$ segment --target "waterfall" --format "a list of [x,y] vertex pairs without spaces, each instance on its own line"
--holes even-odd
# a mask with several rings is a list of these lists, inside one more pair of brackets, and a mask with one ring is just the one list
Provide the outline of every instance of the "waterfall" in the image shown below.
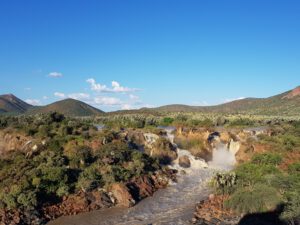
[[[232,139],[230,143],[227,147],[227,145],[220,142],[217,144],[213,150],[212,159],[213,160],[207,163],[202,159],[198,158],[196,159],[189,151],[178,148],[177,149],[178,158],[174,161],[171,167],[171,168],[179,170],[183,170],[183,169],[179,164],[179,158],[183,156],[187,156],[189,159],[191,163],[191,167],[189,168],[184,168],[185,172],[189,172],[205,168],[208,168],[220,170],[228,170],[232,169],[236,162],[235,155],[238,150],[240,145],[239,142],[234,142]],[[167,133],[167,137],[173,145],[177,145],[174,142],[174,135],[173,133],[176,128],[170,127],[166,127],[164,128]]]
[[233,168],[236,162],[235,155],[234,151],[230,151],[227,146],[226,144],[220,143],[213,149],[212,161],[211,161],[208,163],[210,168],[218,169],[223,170],[229,170]]
[[[229,160],[231,156],[226,145],[217,145],[213,154],[214,160],[207,164],[204,160],[196,158],[188,151],[177,148],[178,159],[174,161],[171,167],[180,171],[185,171],[185,173],[178,173],[177,182],[169,185],[166,189],[161,189],[155,192],[153,196],[145,199],[131,209],[120,209],[114,208],[101,211],[96,211],[69,217],[59,219],[50,223],[52,225],[64,225],[68,224],[79,225],[97,225],[101,224],[106,225],[127,225],[148,224],[167,225],[165,224],[182,225],[187,225],[191,223],[189,221],[193,216],[196,203],[205,198],[209,195],[210,191],[207,186],[207,182],[215,173],[215,168],[221,169],[224,168],[229,169],[229,165],[233,164],[233,159]],[[191,164],[190,168],[183,168],[179,166],[179,157],[186,156],[189,158]],[[174,143],[174,134],[175,128],[169,127],[164,127],[167,134],[167,138],[176,146]]]

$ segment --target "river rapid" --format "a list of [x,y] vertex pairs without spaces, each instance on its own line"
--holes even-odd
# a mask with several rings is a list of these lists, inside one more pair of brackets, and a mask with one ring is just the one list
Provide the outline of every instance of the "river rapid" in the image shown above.
[[[235,156],[227,149],[227,145],[221,143],[216,146],[213,152],[213,160],[208,163],[201,159],[197,159],[193,156],[188,151],[177,148],[178,157],[185,155],[189,157],[191,164],[191,168],[180,168],[178,159],[174,161],[171,167],[179,171],[177,183],[172,183],[165,189],[158,190],[153,196],[145,199],[132,208],[113,208],[104,210],[89,212],[74,216],[63,217],[49,223],[49,225],[135,225],[170,225],[184,225],[189,224],[194,212],[195,205],[201,200],[207,198],[210,192],[207,186],[207,182],[217,170],[231,170],[235,162]],[[166,127],[167,137],[174,144],[174,128],[170,128]]]

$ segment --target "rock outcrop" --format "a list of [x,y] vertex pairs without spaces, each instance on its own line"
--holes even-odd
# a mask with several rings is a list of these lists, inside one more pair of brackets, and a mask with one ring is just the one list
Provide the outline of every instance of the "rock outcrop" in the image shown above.
[[191,164],[190,160],[188,156],[184,155],[184,156],[179,157],[179,165],[184,168],[188,168],[192,165]]
[[25,152],[29,150],[33,147],[34,143],[33,144],[33,139],[24,135],[16,133],[16,132],[6,130],[2,130],[1,132],[0,130],[0,156],[3,156],[12,151],[17,150]]
[[194,218],[192,220],[192,224],[207,225],[234,225],[238,224],[241,217],[235,214],[231,211],[227,210],[222,207],[224,200],[228,198],[228,196],[219,196],[209,195],[211,196],[207,199],[202,201],[196,206],[196,210],[194,214]]
[[96,191],[84,193],[86,192],[80,192],[76,194],[65,197],[61,203],[53,205],[46,207],[43,208],[43,213],[46,219],[48,220],[52,220],[61,216],[74,215],[84,212],[88,212],[94,210],[99,210],[99,209],[112,207],[114,204],[113,200],[109,195],[104,192],[99,191],[95,190]]
[[117,202],[118,205],[126,207],[130,207],[134,205],[136,203],[128,188],[125,184],[121,183],[116,183],[111,186],[110,191],[115,198]]

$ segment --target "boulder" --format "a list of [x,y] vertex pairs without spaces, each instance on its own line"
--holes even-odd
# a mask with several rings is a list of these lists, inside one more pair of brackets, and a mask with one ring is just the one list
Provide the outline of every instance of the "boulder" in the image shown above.
[[184,155],[185,156],[180,156],[179,159],[179,165],[184,168],[188,168],[192,165],[191,164],[190,160],[188,156]]
[[115,183],[111,185],[111,192],[117,201],[117,203],[119,206],[132,207],[135,203],[135,201],[133,197],[129,191],[129,190],[125,184],[119,183]]

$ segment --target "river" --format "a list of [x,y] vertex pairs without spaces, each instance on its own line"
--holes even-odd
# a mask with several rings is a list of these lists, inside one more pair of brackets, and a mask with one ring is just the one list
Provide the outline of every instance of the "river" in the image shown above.
[[[174,161],[172,167],[180,171],[178,174],[178,183],[172,183],[165,189],[159,190],[151,197],[145,199],[132,208],[115,208],[85,213],[74,216],[63,217],[49,223],[49,225],[150,225],[148,224],[157,225],[183,225],[190,224],[196,204],[201,200],[205,198],[209,195],[210,191],[207,185],[207,181],[212,177],[216,170],[228,170],[232,168],[234,161],[232,156],[225,146],[227,145],[219,144],[213,153],[213,160],[208,164],[200,159],[195,159],[187,150],[177,149],[178,156],[187,155],[191,162],[191,167],[186,169],[180,167],[177,160]],[[172,128],[166,128],[168,139],[173,143],[174,139],[173,130]]]

